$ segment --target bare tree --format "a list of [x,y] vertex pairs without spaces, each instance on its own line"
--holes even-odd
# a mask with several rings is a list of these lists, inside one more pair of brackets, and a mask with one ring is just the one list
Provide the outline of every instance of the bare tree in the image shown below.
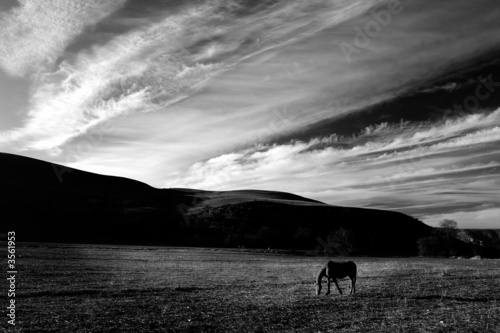
[[453,220],[447,219],[443,219],[439,224],[440,227],[447,238],[456,237],[458,232],[457,226],[457,222]]

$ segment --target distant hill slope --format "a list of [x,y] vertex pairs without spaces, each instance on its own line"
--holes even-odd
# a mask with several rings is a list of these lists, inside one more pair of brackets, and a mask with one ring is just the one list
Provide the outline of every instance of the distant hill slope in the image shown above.
[[326,205],[325,203],[318,201],[302,197],[297,195],[284,192],[273,191],[253,190],[218,191],[207,191],[191,189],[180,189],[172,188],[172,190],[182,191],[187,195],[195,198],[197,204],[202,204],[213,206],[217,206],[254,201],[259,200],[259,201],[276,202],[300,205]]
[[105,176],[68,168],[38,160],[10,154],[0,153],[0,199],[2,203],[2,218],[0,222],[0,233],[15,230],[19,241],[98,242],[130,244],[150,244],[184,246],[236,246],[305,249],[323,251],[317,239],[327,242],[329,233],[341,227],[350,232],[359,254],[416,254],[416,239],[430,234],[432,228],[411,217],[397,212],[333,206],[314,200],[283,192],[252,190],[226,191],[221,192],[190,189],[157,189],[141,182],[119,177]]
[[459,239],[465,242],[478,245],[492,247],[500,248],[500,229],[461,229],[458,234]]

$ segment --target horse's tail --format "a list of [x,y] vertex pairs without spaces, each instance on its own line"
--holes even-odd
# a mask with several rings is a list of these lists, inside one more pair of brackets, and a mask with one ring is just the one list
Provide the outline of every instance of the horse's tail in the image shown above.
[[326,266],[324,266],[318,270],[316,274],[316,279],[315,277],[316,284],[320,284],[321,282],[322,277],[325,275],[326,270]]

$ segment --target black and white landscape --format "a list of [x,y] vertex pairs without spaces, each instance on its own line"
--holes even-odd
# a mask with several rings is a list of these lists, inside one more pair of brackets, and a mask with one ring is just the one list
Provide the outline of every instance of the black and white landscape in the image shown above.
[[[7,310],[0,326],[7,331],[166,332],[499,332],[500,265],[500,139],[500,5],[488,0],[313,0],[211,0],[189,1],[122,0],[22,1],[8,0],[0,2],[0,240],[6,278],[2,284]],[[348,282],[340,281],[345,295],[315,296],[314,276],[327,260],[357,262],[356,293],[346,297]]]

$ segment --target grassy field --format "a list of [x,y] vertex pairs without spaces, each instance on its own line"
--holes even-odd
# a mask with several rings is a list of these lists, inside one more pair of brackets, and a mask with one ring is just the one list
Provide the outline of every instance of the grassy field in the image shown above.
[[[500,332],[500,261],[415,258],[350,258],[358,264],[357,294],[353,296],[340,296],[332,283],[332,295],[315,296],[314,274],[328,258],[322,257],[305,257],[222,249],[171,248],[89,245],[20,244],[16,250],[16,261],[18,272],[16,282],[16,327],[8,331],[32,332],[345,332]],[[350,280],[342,280],[339,285],[347,292]],[[4,316],[1,327],[8,328],[8,318]],[[1,253],[6,258],[7,254],[4,245]],[[4,281],[2,287],[6,294],[7,286]]]

